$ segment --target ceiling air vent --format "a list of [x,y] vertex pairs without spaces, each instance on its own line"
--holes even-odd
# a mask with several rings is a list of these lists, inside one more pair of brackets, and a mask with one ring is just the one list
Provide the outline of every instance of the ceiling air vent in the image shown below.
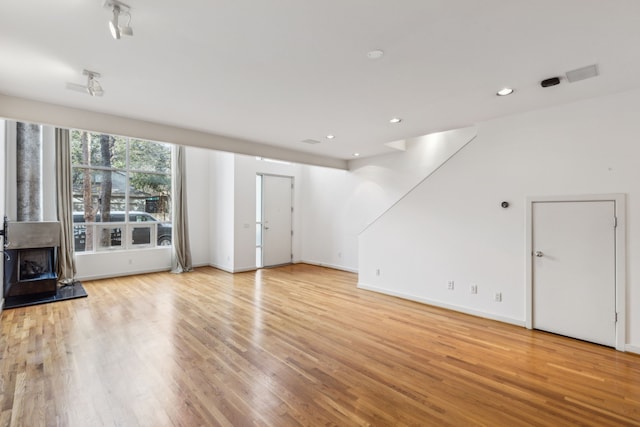
[[571,83],[582,80],[598,76],[598,68],[596,64],[592,65],[573,70],[566,73],[567,80]]
[[318,140],[310,139],[306,139],[301,141],[302,143],[311,144],[318,144],[321,142]]

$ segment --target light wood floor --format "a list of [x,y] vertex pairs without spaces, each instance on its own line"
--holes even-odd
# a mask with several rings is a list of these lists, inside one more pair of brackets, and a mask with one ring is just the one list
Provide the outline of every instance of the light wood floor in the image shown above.
[[473,317],[356,289],[356,275],[307,265],[298,265],[233,275],[207,267],[184,275],[161,273],[85,283],[89,298],[3,311],[1,321],[0,426],[281,426],[298,425],[541,426],[581,425],[598,426],[640,425],[640,357],[595,345]]

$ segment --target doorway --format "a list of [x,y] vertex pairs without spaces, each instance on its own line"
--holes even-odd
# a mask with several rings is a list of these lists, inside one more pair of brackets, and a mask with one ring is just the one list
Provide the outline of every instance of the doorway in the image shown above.
[[293,193],[293,177],[272,175],[258,174],[256,178],[256,263],[257,267],[271,267],[291,263],[293,258],[292,251],[292,233]]
[[624,351],[625,327],[625,246],[624,195],[600,195],[592,196],[533,198],[527,201],[527,328],[546,331],[608,346]]

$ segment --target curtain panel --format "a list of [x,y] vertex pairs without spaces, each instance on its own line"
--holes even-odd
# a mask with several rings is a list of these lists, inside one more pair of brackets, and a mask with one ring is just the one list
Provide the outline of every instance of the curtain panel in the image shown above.
[[59,281],[64,284],[70,284],[74,282],[76,274],[76,267],[74,254],[73,207],[71,152],[69,130],[56,128],[55,136],[56,166],[57,215],[61,228],[60,251],[58,255],[58,273]]
[[186,150],[184,146],[176,146],[174,153],[174,168],[173,211],[173,245],[172,272],[177,273],[187,272],[192,270],[192,262],[189,239],[186,187]]

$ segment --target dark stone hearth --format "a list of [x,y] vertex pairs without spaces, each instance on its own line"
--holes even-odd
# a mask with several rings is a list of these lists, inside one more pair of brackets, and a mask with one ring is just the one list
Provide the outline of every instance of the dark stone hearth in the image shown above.
[[7,309],[22,307],[66,300],[86,297],[88,296],[85,289],[79,281],[72,284],[59,287],[54,295],[31,295],[10,297],[6,298],[4,308]]

